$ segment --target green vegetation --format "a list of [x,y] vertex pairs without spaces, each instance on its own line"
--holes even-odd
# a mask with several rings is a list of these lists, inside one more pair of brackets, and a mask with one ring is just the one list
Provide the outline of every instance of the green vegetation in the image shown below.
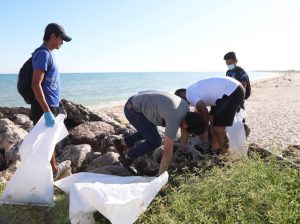
[[[300,170],[281,165],[274,161],[270,161],[266,163],[258,159],[252,160],[248,159],[244,159],[237,162],[230,164],[225,167],[215,167],[208,171],[194,170],[193,172],[187,171],[178,175],[173,173],[168,184],[153,201],[146,211],[136,223],[170,224],[175,223],[243,223],[300,223]],[[0,223],[10,220],[6,223],[69,223],[68,218],[68,197],[60,193],[56,193],[56,206],[53,208],[40,208],[25,206],[0,206]],[[97,223],[109,223],[101,215],[96,214]],[[0,187],[0,193],[4,188]]]

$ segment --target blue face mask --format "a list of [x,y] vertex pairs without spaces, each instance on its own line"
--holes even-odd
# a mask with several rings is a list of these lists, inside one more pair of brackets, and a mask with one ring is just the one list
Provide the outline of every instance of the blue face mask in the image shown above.
[[226,66],[229,68],[227,69],[231,70],[235,68],[235,65],[234,64],[230,64]]

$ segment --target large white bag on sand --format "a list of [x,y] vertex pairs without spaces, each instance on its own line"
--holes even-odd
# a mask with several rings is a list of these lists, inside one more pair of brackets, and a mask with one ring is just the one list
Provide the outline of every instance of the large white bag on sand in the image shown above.
[[135,222],[139,216],[147,207],[151,202],[155,196],[168,181],[168,173],[166,172],[156,178],[152,177],[131,176],[125,177],[91,173],[78,173],[55,182],[54,184],[62,190],[70,195],[69,217],[72,224],[91,224],[95,223],[93,216],[94,212],[98,211],[114,224],[129,224]]
[[52,169],[49,161],[50,161],[56,144],[69,134],[64,124],[65,115],[59,114],[55,119],[55,125],[51,128],[46,127],[43,116],[28,135],[25,138],[20,148],[21,160],[21,164],[7,185],[0,200],[0,204],[30,204],[42,206],[54,206],[53,187],[53,178]]
[[246,113],[242,108],[239,112],[235,114],[233,125],[229,127],[225,127],[228,134],[230,142],[229,150],[231,157],[239,157],[247,155],[247,150],[245,146],[246,142],[246,136],[243,122],[241,121],[246,117]]

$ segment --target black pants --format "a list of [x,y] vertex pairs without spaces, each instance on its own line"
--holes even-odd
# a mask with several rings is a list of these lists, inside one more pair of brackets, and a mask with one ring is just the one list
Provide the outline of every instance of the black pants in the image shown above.
[[216,105],[211,107],[210,115],[214,116],[214,121],[213,126],[231,126],[233,123],[234,117],[238,109],[244,100],[244,89],[240,84],[230,96],[225,95],[220,99],[216,100]]
[[[38,100],[34,99],[31,105],[31,111],[33,124],[35,125],[43,115],[44,113],[44,112],[40,105],[37,101]],[[60,103],[59,107],[49,107],[51,111],[55,117],[60,113],[66,114],[62,104]]]

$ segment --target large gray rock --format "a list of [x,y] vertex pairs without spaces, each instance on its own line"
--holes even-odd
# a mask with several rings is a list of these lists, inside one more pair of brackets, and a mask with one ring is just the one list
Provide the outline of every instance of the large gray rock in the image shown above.
[[30,132],[31,131],[33,127],[33,123],[27,115],[21,114],[14,114],[11,118],[11,119],[14,123],[14,124],[18,125],[22,128],[26,130],[28,132]]
[[118,153],[111,152],[107,152],[94,160],[89,164],[86,170],[87,172],[91,172],[96,169],[106,166],[111,165],[118,165],[120,164],[118,159],[119,155]]
[[28,132],[18,126],[16,126],[13,122],[8,119],[0,119],[0,151],[5,151],[9,149],[17,143],[21,141],[28,133]]
[[3,114],[3,117],[6,117],[10,119],[14,117],[13,116],[17,114],[21,114],[25,115],[29,117],[31,117],[31,110],[30,108],[20,107],[0,107],[0,113]]
[[97,122],[87,122],[80,125],[71,130],[70,135],[70,137],[74,144],[87,144],[91,145],[94,151],[100,151],[105,152],[105,149],[101,149],[101,144],[104,138],[107,136],[114,134],[114,130],[112,126],[106,123],[99,121]]
[[131,174],[121,165],[106,165],[108,166],[101,167],[90,171],[90,172],[104,174],[112,175],[123,176],[131,176]]
[[62,99],[62,103],[67,113],[67,117],[65,121],[66,126],[69,128],[75,127],[85,122],[94,121],[102,121],[102,118],[98,115],[94,113],[87,108],[79,104],[73,103],[75,102],[67,101],[66,99]]
[[81,144],[83,145],[69,145],[64,148],[63,153],[59,156],[58,161],[61,162],[65,160],[70,160],[71,162],[71,166],[75,168],[76,169],[88,164],[89,163],[94,159],[94,154],[92,150],[90,145],[86,144]]

